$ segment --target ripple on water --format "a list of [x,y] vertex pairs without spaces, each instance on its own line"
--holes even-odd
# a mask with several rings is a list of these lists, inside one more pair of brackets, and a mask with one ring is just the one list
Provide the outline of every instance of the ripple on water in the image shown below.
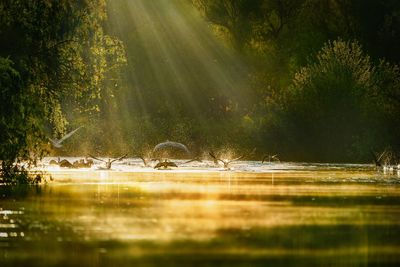
[[[3,198],[0,213],[0,246],[10,248],[7,252],[10,267],[13,259],[21,260],[23,254],[26,259],[50,259],[47,265],[58,263],[78,263],[91,266],[90,260],[107,258],[121,266],[129,266],[129,259],[143,265],[156,266],[165,262],[156,256],[164,255],[172,261],[180,259],[187,254],[188,258],[199,259],[199,250],[204,256],[213,255],[214,260],[224,261],[229,255],[249,259],[248,255],[262,255],[280,260],[292,257],[295,266],[301,254],[313,259],[315,255],[324,255],[323,262],[328,254],[332,259],[325,265],[334,265],[338,258],[355,260],[353,266],[366,266],[372,258],[381,260],[389,257],[394,262],[400,262],[395,256],[400,247],[400,228],[398,222],[400,215],[400,200],[399,177],[376,172],[371,166],[311,165],[305,164],[291,165],[287,163],[264,165],[253,163],[238,162],[233,171],[222,171],[214,167],[210,170],[203,170],[201,165],[189,166],[180,171],[157,171],[136,166],[134,160],[130,165],[116,164],[120,171],[58,170],[54,172],[54,180],[36,192],[34,188],[27,192],[17,193],[13,191]],[[154,265],[141,262],[145,257],[154,260]],[[305,266],[311,266],[313,262],[307,260]],[[51,255],[44,253],[47,249],[52,251]],[[261,260],[259,266],[266,266]]]

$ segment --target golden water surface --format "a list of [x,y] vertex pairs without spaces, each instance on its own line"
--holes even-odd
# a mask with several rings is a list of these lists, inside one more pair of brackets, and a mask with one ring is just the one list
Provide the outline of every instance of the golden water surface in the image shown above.
[[37,187],[0,187],[0,266],[400,266],[400,180],[397,174],[385,175],[371,168],[328,168],[317,167],[299,170],[272,170],[267,172],[245,171],[117,171],[69,171],[59,170],[52,173],[53,181]]

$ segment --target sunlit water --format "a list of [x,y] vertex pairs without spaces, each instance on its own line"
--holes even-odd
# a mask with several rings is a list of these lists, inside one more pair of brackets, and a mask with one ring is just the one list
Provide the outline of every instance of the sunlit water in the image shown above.
[[129,159],[113,164],[113,170],[96,170],[102,165],[98,162],[90,169],[71,170],[47,166],[48,158],[41,168],[51,172],[54,180],[38,187],[23,187],[11,188],[0,185],[0,266],[228,266],[400,266],[400,174],[396,172],[387,173],[377,172],[371,165],[348,165],[280,163],[264,164],[257,162],[236,162],[229,171],[215,166],[210,162],[184,164],[179,160],[177,169],[160,171],[143,167],[140,160]]

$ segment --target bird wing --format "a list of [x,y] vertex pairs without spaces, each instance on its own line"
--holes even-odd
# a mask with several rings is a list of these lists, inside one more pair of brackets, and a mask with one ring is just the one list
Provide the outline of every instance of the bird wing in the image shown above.
[[127,154],[123,155],[123,156],[116,159],[110,161],[110,163],[112,163],[116,161],[119,161],[127,157]]
[[167,166],[175,167],[179,167],[175,164],[177,163],[171,162],[167,162]]
[[158,144],[153,148],[153,152],[155,152],[160,149],[166,144],[164,143],[160,143]]
[[62,143],[61,145],[60,140],[56,139],[47,138],[51,141],[51,142],[53,146],[57,148],[61,148],[62,147]]
[[48,138],[54,145],[57,144],[59,144],[59,140],[57,139]]
[[145,158],[144,156],[138,155],[137,156],[133,156],[139,158],[143,161],[143,162],[146,166],[149,162],[154,161],[160,161],[160,159],[156,158]]
[[89,154],[88,158],[89,157],[95,159],[99,161],[106,162],[106,161],[93,156]]
[[61,143],[62,142],[73,135],[73,134],[81,128],[83,127],[81,126],[76,129],[70,132],[65,135],[60,139],[59,138],[58,143]]
[[190,160],[189,160],[183,163],[187,164],[185,163],[190,163],[195,161],[202,162],[202,160],[198,158],[194,158]]
[[218,159],[215,155],[213,151],[210,151],[209,154],[214,160],[218,160]]
[[277,161],[280,161],[279,157],[278,159],[278,154],[276,154],[271,157],[271,158]]
[[376,160],[380,163],[382,161],[383,157],[387,155],[387,150],[384,150],[380,155],[378,159]]
[[220,159],[217,160],[220,161],[222,164],[223,162],[224,167],[225,165],[229,165],[230,163],[231,162],[234,160],[230,161],[227,161]]
[[216,165],[218,165],[218,161],[219,161],[223,164],[224,164],[228,163],[223,160],[216,157],[213,151],[208,152],[208,154],[213,158],[215,166]]
[[262,162],[263,164],[268,157],[269,159],[269,155],[265,155],[262,160]]
[[139,156],[136,157],[140,158],[143,162],[146,167],[148,163],[147,161],[144,157],[139,155]]
[[163,166],[162,162],[157,163],[154,167],[154,169],[155,169],[159,168]]
[[379,157],[377,157],[375,153],[371,150],[370,151],[370,152],[373,157],[374,162],[376,166],[381,166],[381,162],[383,157],[386,153],[386,150],[381,153]]
[[187,146],[181,143],[176,143],[176,146],[182,149],[183,150],[189,155],[192,153],[190,151],[187,147]]
[[152,151],[155,152],[163,148],[168,147],[173,147],[178,148],[184,151],[189,155],[190,155],[190,152],[188,148],[184,144],[176,142],[171,141],[168,141],[157,144]]

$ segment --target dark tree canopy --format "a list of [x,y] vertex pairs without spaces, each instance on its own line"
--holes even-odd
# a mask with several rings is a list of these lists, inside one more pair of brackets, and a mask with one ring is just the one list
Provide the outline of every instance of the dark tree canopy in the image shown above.
[[106,17],[105,8],[105,1],[66,1],[28,1],[6,0],[0,2],[0,39],[3,40],[0,44],[2,105],[0,116],[1,128],[0,149],[0,156],[3,171],[16,160],[34,160],[43,153],[43,144],[47,142],[47,136],[63,134],[68,126],[70,119],[77,116],[83,117],[89,114],[97,113],[102,93],[107,87],[104,82],[112,67],[124,62],[121,43],[116,39],[105,34],[102,25]]

